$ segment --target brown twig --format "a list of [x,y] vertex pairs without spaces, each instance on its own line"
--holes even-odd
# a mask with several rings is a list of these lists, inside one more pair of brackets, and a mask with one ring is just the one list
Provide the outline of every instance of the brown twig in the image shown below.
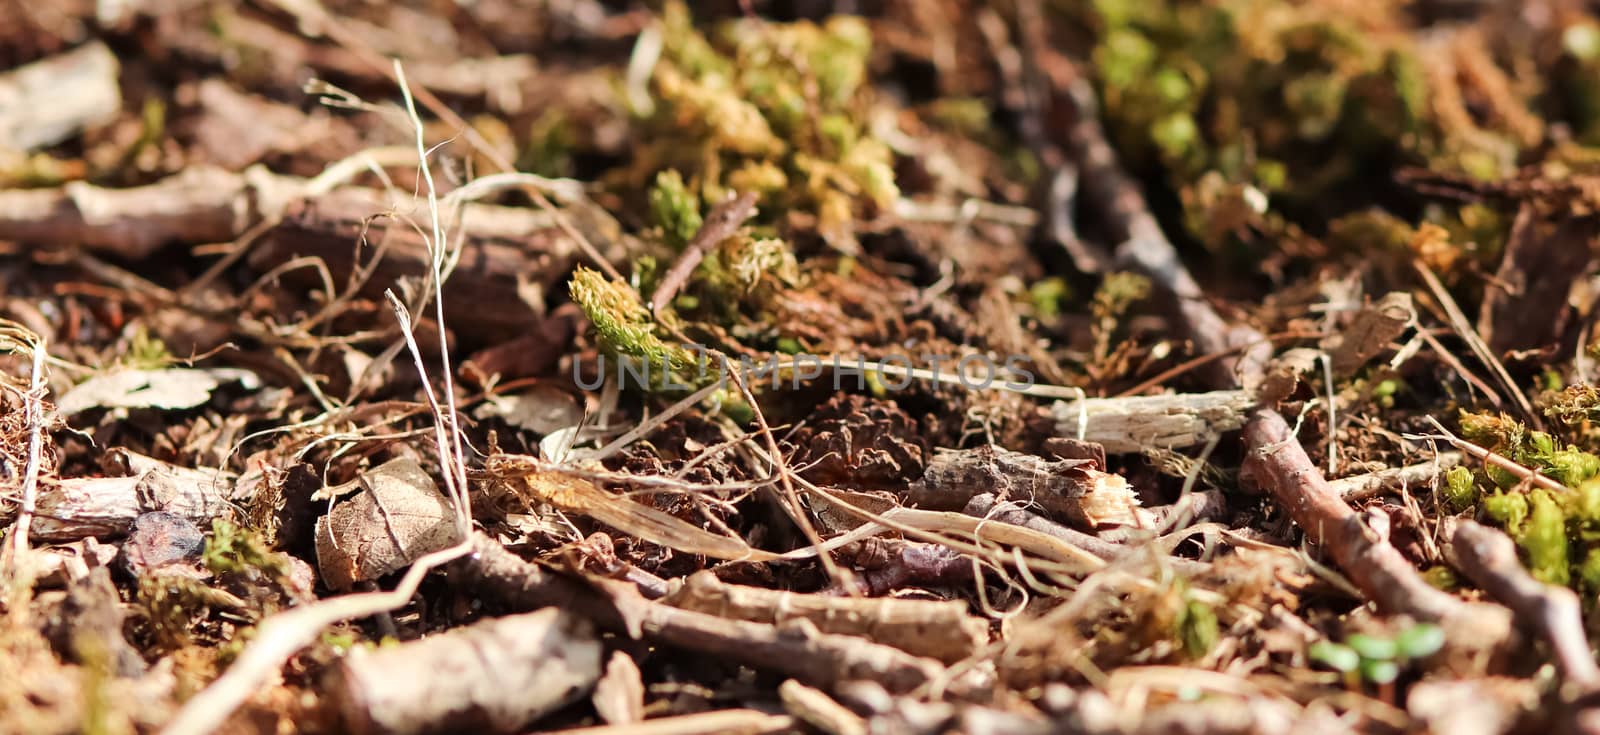
[[1515,476],[1521,481],[1543,489],[1561,492],[1566,492],[1568,488],[1555,479],[1520,464],[1509,458],[1461,438],[1448,431],[1437,420],[1430,416],[1426,418],[1439,431],[1442,436],[1454,446],[1475,458]]
[[1569,589],[1539,582],[1530,575],[1519,560],[1514,542],[1504,533],[1469,520],[1454,521],[1445,552],[1447,559],[1477,585],[1514,612],[1520,626],[1535,630],[1550,645],[1564,678],[1588,692],[1600,687],[1600,671],[1589,648],[1580,601],[1577,595]]
[[478,594],[520,611],[559,604],[595,621],[601,628],[641,635],[659,643],[675,646],[794,677],[825,689],[855,678],[872,679],[895,691],[908,691],[930,680],[944,669],[938,662],[860,638],[819,632],[809,621],[798,620],[779,625],[734,620],[623,595],[610,595],[555,575],[521,559],[481,533],[473,535],[473,554],[453,569]]
[[1467,603],[1428,584],[1408,561],[1388,541],[1387,517],[1359,515],[1334,491],[1310,459],[1282,416],[1270,408],[1257,408],[1244,430],[1249,452],[1245,467],[1315,544],[1328,550],[1346,575],[1384,610],[1407,613],[1425,621],[1444,621],[1463,614]]
[[732,235],[747,220],[755,214],[756,194],[747,192],[713,207],[678,259],[662,278],[651,297],[649,305],[653,312],[659,312],[677,293],[687,281],[708,250]]
[[1429,483],[1437,479],[1443,472],[1461,464],[1464,456],[1458,452],[1439,452],[1432,461],[1394,468],[1385,469],[1370,473],[1332,480],[1328,483],[1333,491],[1349,502],[1362,501],[1386,492]]

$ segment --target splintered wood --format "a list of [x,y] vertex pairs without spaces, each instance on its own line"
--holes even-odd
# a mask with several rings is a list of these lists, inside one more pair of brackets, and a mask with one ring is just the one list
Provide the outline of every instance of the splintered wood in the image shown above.
[[1211,439],[1244,426],[1246,413],[1256,400],[1252,393],[1240,389],[1205,393],[1087,399],[1078,401],[1058,401],[1050,407],[1058,435],[1077,438],[1102,445],[1107,453],[1118,454],[1139,453],[1151,447],[1171,449],[1202,445]]
[[921,478],[912,484],[906,498],[908,505],[934,510],[959,510],[975,495],[990,493],[1012,500],[1036,504],[1053,514],[1084,527],[1135,524],[1139,501],[1124,477],[1100,470],[1089,460],[1049,460],[992,446],[968,450],[938,450]]

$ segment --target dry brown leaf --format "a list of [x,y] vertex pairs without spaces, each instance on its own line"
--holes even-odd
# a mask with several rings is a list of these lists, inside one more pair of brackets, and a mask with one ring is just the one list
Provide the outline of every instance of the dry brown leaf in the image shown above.
[[1389,342],[1402,334],[1416,320],[1416,310],[1411,295],[1406,292],[1390,292],[1377,301],[1362,308],[1351,324],[1340,333],[1326,340],[1323,346],[1330,352],[1333,371],[1339,375],[1349,375],[1385,348]]
[[779,556],[750,547],[742,540],[709,532],[658,509],[605,492],[586,479],[555,472],[535,471],[522,476],[530,498],[553,505],[566,511],[583,514],[641,539],[683,552],[720,559],[735,560],[770,561]]
[[334,590],[347,590],[356,582],[373,580],[405,567],[423,555],[452,546],[462,540],[453,510],[434,482],[413,458],[401,457],[368,471],[355,481],[320,491],[335,496],[357,489],[366,491],[340,504],[317,521],[315,539],[318,563],[325,585]]
[[258,388],[261,383],[256,374],[248,370],[224,368],[202,369],[167,368],[152,370],[127,369],[98,374],[66,392],[57,404],[58,415],[64,418],[92,408],[151,408],[177,410],[195,407],[209,400],[213,390],[227,382],[238,382],[248,389]]

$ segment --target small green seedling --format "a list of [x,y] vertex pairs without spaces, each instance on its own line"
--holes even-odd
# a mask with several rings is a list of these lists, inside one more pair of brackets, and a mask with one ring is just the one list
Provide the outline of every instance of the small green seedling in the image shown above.
[[1307,654],[1310,659],[1344,675],[1351,686],[1363,681],[1379,685],[1390,684],[1398,678],[1404,664],[1432,655],[1441,649],[1445,641],[1445,634],[1439,626],[1425,623],[1413,626],[1390,638],[1361,634],[1352,634],[1341,644],[1326,640],[1319,641],[1308,648]]

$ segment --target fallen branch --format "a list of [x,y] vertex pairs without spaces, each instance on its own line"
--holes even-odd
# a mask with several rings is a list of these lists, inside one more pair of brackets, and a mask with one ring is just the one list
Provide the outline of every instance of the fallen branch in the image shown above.
[[1328,481],[1330,488],[1347,502],[1357,502],[1388,492],[1426,485],[1439,477],[1443,472],[1460,465],[1465,457],[1459,452],[1441,452],[1431,461]]
[[1278,502],[1313,543],[1328,550],[1345,575],[1384,611],[1409,614],[1423,621],[1464,626],[1478,637],[1471,644],[1492,646],[1507,639],[1511,619],[1503,607],[1468,603],[1427,583],[1409,561],[1388,542],[1388,516],[1372,513],[1358,514],[1335,492],[1306,454],[1283,417],[1270,408],[1257,408],[1244,431],[1249,451],[1244,469]]
[[894,691],[905,692],[922,685],[944,670],[934,659],[915,656],[895,648],[856,637],[823,633],[808,620],[798,619],[777,625],[734,620],[637,598],[615,597],[569,582],[560,582],[537,566],[520,559],[486,536],[474,535],[473,554],[455,568],[460,578],[475,591],[513,609],[534,609],[557,604],[579,611],[605,629],[643,636],[649,640],[784,674],[827,690],[849,679],[871,678]]
[[1504,533],[1469,520],[1458,520],[1447,534],[1449,542],[1444,549],[1447,560],[1492,597],[1512,610],[1520,627],[1533,630],[1550,645],[1563,677],[1586,692],[1593,692],[1600,687],[1600,674],[1587,640],[1583,613],[1579,598],[1572,590],[1539,582],[1528,573],[1518,558],[1515,543]]
[[61,479],[44,486],[38,497],[35,519],[30,530],[31,540],[47,542],[69,542],[88,537],[122,536],[140,515],[153,511],[166,511],[181,516],[201,527],[209,527],[211,520],[225,515],[232,510],[233,477],[229,473],[180,467],[136,455],[130,457],[131,475],[123,477]]
[[1080,401],[1058,401],[1049,408],[1059,435],[1078,437],[1082,427],[1082,439],[1103,445],[1109,454],[1139,453],[1149,447],[1174,448],[1202,445],[1215,436],[1238,429],[1243,425],[1246,413],[1256,400],[1252,393],[1240,390],[1226,390],[1207,393],[1084,399]]
[[792,619],[807,619],[825,633],[858,636],[911,653],[950,663],[969,657],[987,640],[988,624],[968,614],[966,602],[887,598],[846,598],[726,584],[709,571],[693,574],[681,588],[661,601],[669,605],[731,619],[778,625]]
[[1097,469],[1090,460],[1052,460],[988,445],[977,448],[958,450],[942,449],[936,452],[921,478],[911,484],[905,499],[907,505],[932,510],[959,510],[976,494],[992,493],[1002,497],[1035,503],[1056,517],[1087,527],[1111,524],[1129,525],[1137,523],[1138,499],[1124,477]]

